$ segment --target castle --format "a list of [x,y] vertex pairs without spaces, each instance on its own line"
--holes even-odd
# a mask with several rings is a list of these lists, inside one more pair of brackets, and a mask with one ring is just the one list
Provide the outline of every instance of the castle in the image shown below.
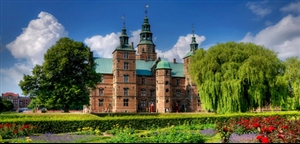
[[196,85],[191,82],[191,78],[188,74],[188,67],[191,57],[198,48],[194,35],[193,35],[190,46],[190,50],[183,59],[183,63],[177,63],[175,58],[173,62],[169,62],[162,58],[158,58],[155,49],[155,45],[152,40],[153,35],[150,29],[149,19],[146,14],[142,26],[142,30],[140,34],[140,40],[137,46],[137,52],[134,48],[133,43],[129,44],[125,26],[123,27],[121,36],[119,37],[120,43],[115,49],[112,54],[114,58],[98,58],[94,57],[94,61],[96,65],[96,72],[101,74],[101,81],[97,84],[95,89],[90,91],[90,104],[89,111],[93,113],[112,112],[119,113],[153,112],[161,113],[176,112],[198,112],[202,110],[201,103]]

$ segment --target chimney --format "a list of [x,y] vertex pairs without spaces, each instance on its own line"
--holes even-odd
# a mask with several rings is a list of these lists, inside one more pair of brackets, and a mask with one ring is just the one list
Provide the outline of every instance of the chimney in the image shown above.
[[173,61],[174,64],[176,64],[176,58],[174,58]]
[[134,49],[134,44],[135,43],[131,42],[132,49]]

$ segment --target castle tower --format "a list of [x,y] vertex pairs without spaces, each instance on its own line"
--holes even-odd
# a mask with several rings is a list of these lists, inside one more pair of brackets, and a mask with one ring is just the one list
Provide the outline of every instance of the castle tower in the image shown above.
[[172,75],[171,77],[172,71],[169,62],[165,61],[167,60],[162,59],[157,65],[156,70],[156,82],[157,80],[156,87],[156,111],[160,113],[171,112],[172,112],[172,107],[171,100],[172,102],[171,95],[172,97],[171,85]]
[[194,28],[192,25],[192,31],[193,35],[192,37],[192,41],[190,45],[190,51],[185,55],[183,59],[184,63],[184,71],[185,79],[186,95],[187,97],[185,101],[185,105],[186,111],[198,111],[199,107],[200,99],[198,93],[197,87],[195,83],[191,81],[191,77],[190,77],[188,69],[189,69],[189,65],[191,58],[191,56],[195,54],[195,52],[198,48],[198,44],[194,35]]
[[147,15],[147,11],[148,5],[146,5],[146,9],[145,13],[146,13],[143,24],[142,25],[142,32],[140,34],[140,41],[138,45],[137,52],[136,60],[141,60],[152,61],[157,59],[157,55],[155,51],[155,45],[152,40],[152,33],[150,29],[149,19],[148,19]]
[[120,37],[120,43],[113,52],[112,68],[113,74],[113,104],[112,102],[113,107],[112,112],[136,112],[137,108],[136,87],[136,67],[135,52],[136,52],[133,47],[133,44],[131,45],[128,44],[128,37],[126,33],[125,23],[125,19],[124,22],[124,26],[122,30],[122,33]]

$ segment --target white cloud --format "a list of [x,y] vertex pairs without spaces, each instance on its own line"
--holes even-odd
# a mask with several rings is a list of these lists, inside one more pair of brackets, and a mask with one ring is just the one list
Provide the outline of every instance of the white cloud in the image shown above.
[[294,3],[290,3],[290,4],[285,6],[280,9],[281,11],[286,12],[293,12],[300,13],[300,1]]
[[268,14],[271,13],[271,9],[266,7],[266,5],[264,5],[268,2],[266,1],[262,1],[258,2],[248,2],[246,5],[247,8],[249,9],[255,14],[261,17],[262,18]]
[[[173,47],[173,48],[165,52],[163,52],[160,50],[156,50],[158,56],[161,57],[163,56],[166,60],[171,61],[173,61],[174,58],[176,58],[176,61],[181,62],[183,61],[183,57],[190,51],[190,44],[192,40],[192,34],[188,34],[187,36],[180,36],[177,42],[176,43]],[[195,34],[196,41],[199,45],[198,44],[198,48],[205,39],[205,37],[203,36],[199,36]]]
[[120,33],[116,34],[117,33],[110,33],[112,34],[108,34],[105,36],[97,35],[90,38],[86,38],[84,41],[91,49],[94,53],[95,54],[96,54],[100,57],[108,58],[112,58],[112,53],[115,48],[119,45],[119,37]]
[[[84,41],[91,49],[97,56],[105,58],[112,58],[112,53],[119,44],[119,37],[121,33],[119,31],[116,35],[116,33],[107,34],[106,36],[97,35],[90,38],[86,38]],[[182,59],[185,55],[190,49],[190,44],[192,40],[192,34],[188,34],[187,36],[180,36],[176,44],[169,50],[165,52],[163,52],[160,50],[156,49],[157,55],[158,56],[162,57],[162,56],[169,61],[173,61],[173,58],[176,58],[178,62],[182,62]],[[136,45],[139,43],[141,30],[139,28],[138,30],[132,31],[130,32],[131,37],[129,39],[130,42],[134,42],[135,50],[137,50],[137,49]],[[202,36],[195,35],[196,39],[196,42],[199,43],[204,42],[205,38],[206,37]]]
[[[119,37],[121,34],[121,32],[117,32],[119,33],[114,33],[108,34],[104,36],[98,35],[93,36],[90,38],[86,38],[84,41],[85,44],[90,47],[92,51],[100,57],[107,58],[112,58],[112,53],[119,44]],[[130,36],[129,41],[131,46],[131,42],[134,42],[135,47],[139,42],[139,35],[141,31],[139,28],[138,30],[129,32],[131,33],[131,38]]]
[[265,25],[268,26],[274,25],[273,24],[273,22],[269,21],[265,21]]
[[67,33],[64,28],[57,20],[54,16],[46,12],[40,12],[38,16],[38,19],[33,20],[29,22],[28,27],[23,29],[23,33],[20,35],[12,42],[7,45],[8,50],[10,50],[12,54],[15,58],[24,58],[27,60],[31,61],[33,65],[38,64],[42,64],[44,54],[48,48],[50,48],[56,41],[62,37],[68,36],[67,35]]
[[253,42],[260,45],[264,45],[264,46],[273,50],[277,52],[280,59],[284,59],[288,57],[295,56],[299,56],[300,58],[300,16],[295,17],[291,15],[287,15],[287,16],[283,18],[276,24],[265,28],[255,35],[254,36],[250,33],[247,33],[245,37],[240,41],[245,42]]
[[7,48],[15,58],[19,60],[15,65],[10,68],[6,69],[0,69],[1,79],[1,85],[4,83],[6,84],[2,87],[1,87],[1,91],[21,91],[18,85],[19,81],[23,78],[23,74],[31,74],[31,71],[35,64],[43,64],[43,57],[47,49],[48,49],[53,45],[62,37],[67,36],[67,32],[62,25],[57,20],[54,16],[46,12],[39,12],[38,18],[30,21],[27,28],[23,28],[23,32],[16,39],[10,43],[6,45]]
[[21,63],[16,63],[13,67],[6,69],[0,69],[0,74],[1,72],[4,76],[5,74],[4,81],[6,83],[19,84],[19,81],[23,78],[23,74],[27,74],[27,75],[31,73],[31,68],[29,68],[27,64]]
[[131,31],[131,36],[129,40],[133,42],[134,43],[134,47],[137,48],[137,44],[139,43],[140,39],[140,37],[141,29],[139,29],[135,31]]

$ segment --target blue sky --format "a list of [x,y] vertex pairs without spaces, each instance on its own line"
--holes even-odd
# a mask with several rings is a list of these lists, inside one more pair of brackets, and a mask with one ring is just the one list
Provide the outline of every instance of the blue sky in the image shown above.
[[148,6],[147,13],[158,55],[170,61],[175,58],[180,62],[189,49],[192,33],[192,24],[194,24],[194,33],[199,46],[206,49],[215,44],[229,41],[244,42],[253,42],[260,45],[263,45],[277,52],[280,59],[284,59],[293,56],[300,56],[300,0],[274,0],[270,1],[223,0],[188,0],[184,1],[174,0],[156,0],[148,1],[142,0],[138,1],[130,0],[117,1],[98,0],[0,0],[1,11],[0,34],[0,93],[13,92],[23,94],[18,85],[24,74],[30,74],[34,65],[43,63],[43,56],[47,49],[53,45],[60,38],[66,36],[77,41],[83,42],[90,47],[94,52],[94,56],[101,57],[112,57],[112,52],[118,44],[118,40],[123,24],[122,16],[125,15],[125,23],[129,37],[129,41],[133,41],[135,46],[139,43],[139,34],[145,15],[146,3]]

